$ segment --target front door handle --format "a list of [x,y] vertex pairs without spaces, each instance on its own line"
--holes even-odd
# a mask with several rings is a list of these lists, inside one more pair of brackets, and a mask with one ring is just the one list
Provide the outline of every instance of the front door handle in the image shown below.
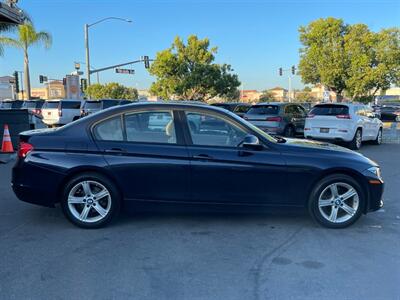
[[212,157],[206,154],[198,154],[200,155],[195,155],[191,157],[194,159],[204,160],[208,160],[212,159]]
[[112,149],[108,149],[104,150],[105,153],[114,154],[122,154],[128,152],[124,149],[120,148],[110,148]]

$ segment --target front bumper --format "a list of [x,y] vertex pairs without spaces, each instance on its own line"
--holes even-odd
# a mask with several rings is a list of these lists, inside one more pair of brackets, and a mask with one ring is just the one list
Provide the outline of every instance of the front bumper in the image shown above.
[[383,199],[384,187],[384,181],[373,174],[370,171],[366,170],[363,174],[365,177],[367,181],[368,193],[368,204],[366,208],[365,212],[372,212],[378,210],[383,207],[384,203]]

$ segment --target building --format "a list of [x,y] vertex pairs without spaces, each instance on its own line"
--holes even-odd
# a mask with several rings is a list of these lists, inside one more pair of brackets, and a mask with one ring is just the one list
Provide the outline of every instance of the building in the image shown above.
[[66,97],[65,86],[63,85],[63,81],[59,80],[55,80],[47,83],[46,83],[44,87],[36,88],[32,88],[31,90],[31,94],[32,98],[36,98],[48,100],[49,99],[55,99],[64,98]]
[[[321,84],[316,84],[315,86],[311,88],[311,96],[316,99],[320,101],[322,101],[324,98],[324,93],[326,90],[325,86]],[[333,91],[329,91],[329,97],[331,102],[336,102],[337,100],[337,94],[334,92]]]
[[4,76],[0,77],[0,100],[9,99],[15,99],[15,84],[14,77],[10,76]]
[[14,0],[8,0],[7,3],[1,2],[0,3],[0,22],[2,23],[21,24],[23,21],[24,16],[22,11],[16,7],[15,3],[18,1]]
[[241,90],[240,93],[240,101],[243,102],[250,103],[254,102],[258,102],[260,98],[261,94],[261,93],[256,90]]
[[288,100],[288,90],[285,89],[281,87],[274,87],[276,88],[269,89],[268,92],[271,93],[272,97],[277,101],[284,101]]

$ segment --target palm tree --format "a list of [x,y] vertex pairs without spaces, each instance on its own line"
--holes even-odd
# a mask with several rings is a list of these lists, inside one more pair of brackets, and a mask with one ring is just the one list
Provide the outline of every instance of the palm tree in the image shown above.
[[[24,54],[24,84],[26,88],[26,93],[29,100],[31,93],[30,81],[29,66],[29,59],[28,50],[31,46],[43,44],[47,49],[51,47],[52,42],[52,38],[50,33],[42,31],[38,32],[34,28],[33,24],[29,22],[18,26],[18,37],[14,39],[7,37],[0,37],[0,44],[6,45],[17,48],[22,49]],[[0,52],[1,54],[1,47]]]

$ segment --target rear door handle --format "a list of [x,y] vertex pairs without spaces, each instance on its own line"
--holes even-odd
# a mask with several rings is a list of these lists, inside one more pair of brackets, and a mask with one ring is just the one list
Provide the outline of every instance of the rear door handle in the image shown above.
[[205,160],[209,160],[213,159],[212,157],[206,154],[198,154],[200,155],[195,155],[191,157],[194,159]]
[[122,154],[128,152],[124,149],[120,148],[110,148],[112,149],[108,149],[104,150],[105,153],[114,154]]

